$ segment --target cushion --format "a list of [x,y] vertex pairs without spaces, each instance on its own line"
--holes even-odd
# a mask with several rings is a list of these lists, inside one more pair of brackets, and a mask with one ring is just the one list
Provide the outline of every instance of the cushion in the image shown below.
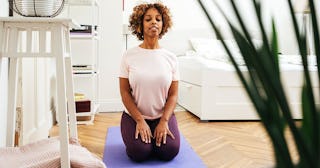
[[[58,137],[54,137],[56,138],[51,138],[42,140],[19,147],[10,147],[0,148],[0,167],[41,167],[60,168],[60,143]],[[104,164],[99,158],[92,154],[85,148],[80,145],[77,140],[73,139],[70,142],[69,147],[70,155],[71,167],[78,168],[92,167],[99,168],[105,168]]]
[[[201,56],[202,56],[207,59],[211,59],[226,62],[230,62],[229,57],[226,52],[223,46],[221,41],[216,39],[198,38],[193,38],[189,40],[194,50]],[[235,40],[224,40],[224,41],[230,50],[233,55],[235,56],[236,60],[239,64],[244,64],[240,51]]]

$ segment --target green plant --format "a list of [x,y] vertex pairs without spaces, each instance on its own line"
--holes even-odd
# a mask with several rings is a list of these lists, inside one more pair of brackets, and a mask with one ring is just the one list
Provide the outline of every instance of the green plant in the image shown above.
[[[238,28],[225,17],[231,29],[233,36],[237,43],[247,67],[249,75],[245,75],[239,68],[230,50],[223,40],[221,41],[236,71],[264,126],[271,140],[273,147],[276,160],[276,167],[283,168],[299,167],[304,168],[320,168],[320,110],[316,105],[316,101],[313,93],[309,70],[308,70],[306,37],[305,33],[299,31],[296,17],[295,17],[292,4],[290,0],[288,2],[293,23],[295,34],[299,48],[304,70],[304,81],[301,93],[302,112],[303,118],[299,127],[291,115],[291,112],[281,80],[280,75],[278,56],[278,45],[277,32],[274,21],[272,19],[272,33],[269,37],[263,24],[261,16],[261,6],[260,2],[256,0],[252,0],[263,43],[261,47],[255,47],[250,36],[248,29],[245,24],[234,1],[230,0],[233,11],[237,18],[240,28]],[[318,77],[318,82],[320,78],[320,55],[319,32],[314,4],[313,0],[309,0],[309,5],[311,13],[315,50],[317,59]],[[285,128],[287,128],[292,134],[299,157],[298,163],[294,163],[290,154],[288,144],[285,137]],[[216,34],[218,39],[224,39],[220,31],[213,20],[208,13],[203,3],[199,0],[200,4],[207,16]]]

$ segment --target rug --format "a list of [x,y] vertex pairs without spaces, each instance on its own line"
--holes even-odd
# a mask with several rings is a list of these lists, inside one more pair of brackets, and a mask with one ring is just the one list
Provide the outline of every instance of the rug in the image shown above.
[[119,126],[115,127],[109,127],[107,133],[105,146],[104,150],[103,161],[108,168],[145,168],[149,167],[156,168],[204,168],[206,167],[198,155],[194,151],[183,136],[184,135],[180,135],[180,150],[178,155],[172,160],[168,162],[152,159],[146,161],[141,163],[137,163],[130,160],[126,153],[124,143],[123,143]]

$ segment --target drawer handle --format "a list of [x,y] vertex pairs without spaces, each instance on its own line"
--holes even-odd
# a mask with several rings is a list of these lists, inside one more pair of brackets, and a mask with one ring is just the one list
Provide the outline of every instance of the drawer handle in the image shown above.
[[192,85],[188,84],[184,84],[184,85],[187,89],[191,89],[192,87]]

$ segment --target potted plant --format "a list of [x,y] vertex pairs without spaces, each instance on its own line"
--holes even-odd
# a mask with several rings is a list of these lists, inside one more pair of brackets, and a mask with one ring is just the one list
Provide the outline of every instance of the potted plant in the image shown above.
[[[257,48],[253,43],[249,31],[244,22],[234,1],[230,0],[232,8],[237,18],[240,27],[239,29],[225,17],[231,29],[233,36],[236,41],[246,65],[249,75],[245,76],[239,68],[232,53],[223,40],[221,41],[236,71],[238,76],[255,108],[260,118],[262,123],[270,138],[273,146],[276,162],[274,167],[287,168],[295,167],[308,168],[320,168],[320,110],[317,106],[308,68],[306,33],[299,30],[293,7],[291,0],[287,0],[291,16],[293,22],[294,30],[299,49],[299,53],[301,56],[303,66],[304,82],[301,92],[302,116],[301,122],[298,126],[291,114],[291,111],[280,76],[280,72],[278,57],[278,46],[277,31],[273,20],[272,23],[272,33],[269,38],[266,29],[263,25],[261,15],[261,4],[256,0],[252,1],[260,30],[263,42],[261,46]],[[315,52],[317,60],[318,82],[320,78],[320,47],[319,30],[316,15],[314,1],[309,0],[310,15],[311,15],[314,40]],[[289,151],[289,147],[285,135],[286,127],[292,134],[295,147],[296,147],[299,159],[297,163],[293,161]],[[223,36],[215,23],[208,13],[203,3],[199,0],[200,4],[207,16],[216,34],[218,39],[223,39]]]

